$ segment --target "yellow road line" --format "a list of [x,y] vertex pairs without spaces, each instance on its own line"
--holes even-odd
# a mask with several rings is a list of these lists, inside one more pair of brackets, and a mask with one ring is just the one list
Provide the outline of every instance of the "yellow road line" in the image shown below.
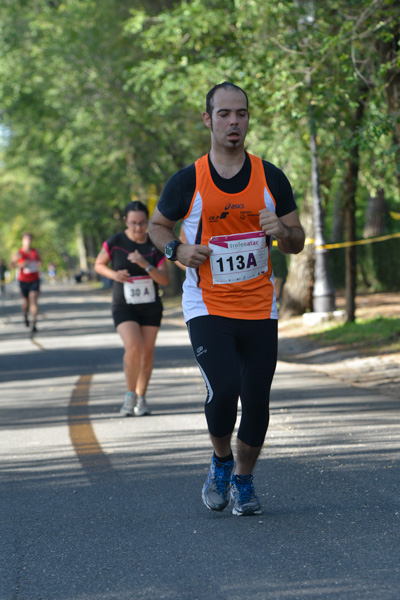
[[92,471],[94,467],[110,469],[111,464],[98,441],[90,420],[89,409],[89,401],[90,389],[93,375],[81,375],[72,392],[68,409],[69,434],[76,453],[84,468]]

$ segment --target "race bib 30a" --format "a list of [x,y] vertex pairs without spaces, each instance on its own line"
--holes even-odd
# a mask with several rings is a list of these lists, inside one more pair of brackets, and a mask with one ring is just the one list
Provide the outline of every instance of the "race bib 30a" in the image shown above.
[[139,304],[155,302],[156,298],[156,292],[154,282],[150,277],[132,277],[129,281],[124,283],[124,294],[127,304]]

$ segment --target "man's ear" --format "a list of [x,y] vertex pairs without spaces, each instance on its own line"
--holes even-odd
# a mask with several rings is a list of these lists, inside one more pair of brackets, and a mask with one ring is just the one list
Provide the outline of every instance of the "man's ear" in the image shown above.
[[202,117],[204,123],[210,130],[212,127],[212,121],[211,117],[208,112],[203,112]]

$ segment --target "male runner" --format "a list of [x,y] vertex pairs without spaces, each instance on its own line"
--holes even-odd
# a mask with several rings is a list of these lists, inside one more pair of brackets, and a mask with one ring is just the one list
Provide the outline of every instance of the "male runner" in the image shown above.
[[39,252],[31,246],[33,235],[30,233],[24,233],[22,237],[22,247],[12,256],[10,268],[18,268],[17,278],[19,282],[23,302],[22,309],[25,325],[29,328],[29,312],[32,317],[32,333],[37,332],[38,298],[40,291],[40,285],[39,270],[41,263],[41,258]]
[[[233,515],[261,514],[261,505],[254,490],[253,471],[264,441],[269,421],[269,396],[277,358],[277,310],[270,256],[272,237],[277,239],[279,249],[285,253],[299,253],[304,247],[304,232],[300,223],[290,184],[283,172],[270,163],[247,153],[244,144],[249,122],[248,99],[244,91],[232,83],[224,82],[214,87],[208,92],[203,120],[211,134],[211,151],[193,164],[173,175],[166,185],[150,223],[150,237],[170,260],[177,260],[187,267],[183,291],[183,310],[194,352],[207,387],[205,414],[214,451],[207,479],[202,490],[203,503],[211,510],[222,511],[232,499]],[[231,440],[236,421],[239,396],[241,401],[242,412],[238,431],[235,469]],[[174,234],[175,223],[182,218],[186,244]]]

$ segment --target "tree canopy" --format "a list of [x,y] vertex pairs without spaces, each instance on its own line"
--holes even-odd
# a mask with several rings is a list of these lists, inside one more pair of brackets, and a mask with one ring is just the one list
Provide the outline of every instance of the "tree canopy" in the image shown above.
[[[335,228],[335,219],[342,214],[343,190],[349,159],[357,148],[359,160],[354,209],[357,236],[362,236],[368,199],[383,188],[388,211],[400,211],[400,106],[399,12],[396,0],[328,0],[322,3],[311,0],[228,0],[155,1],[133,0],[3,0],[0,10],[0,114],[1,121],[0,226],[4,252],[9,255],[23,229],[35,227],[51,261],[55,254],[64,257],[74,255],[73,243],[78,228],[89,246],[96,250],[103,239],[121,225],[120,216],[124,205],[134,196],[144,200],[154,188],[158,194],[170,175],[209,150],[209,135],[201,120],[207,90],[220,81],[229,80],[245,89],[250,99],[250,127],[247,149],[282,168],[291,181],[301,213],[311,196],[311,173],[309,108],[313,108],[327,237],[342,239],[344,228]],[[395,230],[397,223],[387,218],[387,231]],[[360,123],[355,119],[360,103],[364,109]]]

